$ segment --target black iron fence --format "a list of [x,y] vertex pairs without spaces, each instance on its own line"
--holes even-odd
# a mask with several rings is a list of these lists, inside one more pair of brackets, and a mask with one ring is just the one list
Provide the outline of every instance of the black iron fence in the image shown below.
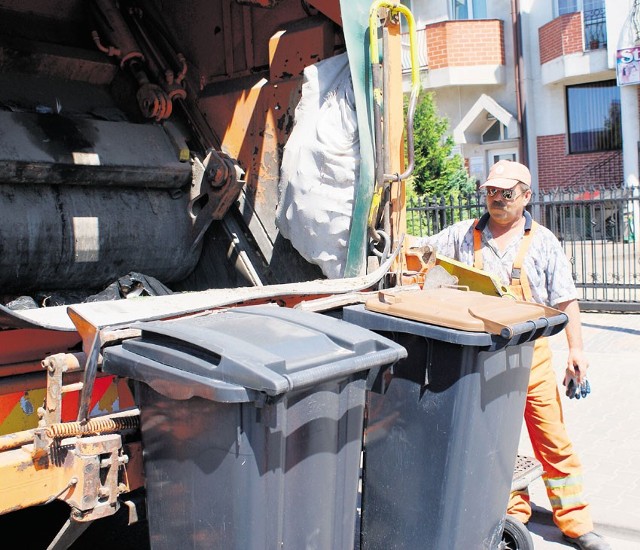
[[[601,186],[575,187],[547,190],[534,194],[528,208],[534,219],[551,230],[557,236],[573,266],[573,274],[583,308],[624,311],[640,311],[640,255],[638,242],[640,221],[640,188],[606,187]],[[419,236],[432,235],[454,222],[481,216],[485,210],[485,199],[482,193],[445,197],[426,197],[410,203],[407,209],[408,233]]]

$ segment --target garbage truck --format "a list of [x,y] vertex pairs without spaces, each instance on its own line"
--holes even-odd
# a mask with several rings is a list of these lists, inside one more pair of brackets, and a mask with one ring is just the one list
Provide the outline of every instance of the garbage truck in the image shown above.
[[[120,547],[143,547],[127,541],[144,516],[140,493],[144,486],[139,420],[128,380],[101,372],[104,348],[130,338],[136,321],[173,318],[240,305],[267,303],[291,306],[308,299],[370,290],[392,276],[401,239],[404,156],[399,24],[405,8],[389,3],[329,0],[1,0],[0,5],[0,339],[0,521],[13,529],[22,526],[29,548],[97,547],[112,543],[113,528],[86,539],[102,525],[124,516]],[[386,78],[388,91],[372,107],[373,85],[380,92]],[[370,37],[375,37],[378,59],[371,66]]]
[[[143,323],[189,320],[246,306],[294,308],[321,300],[337,304],[362,301],[380,289],[420,283],[433,263],[428,254],[405,253],[404,183],[413,168],[412,120],[419,91],[415,29],[410,12],[401,3],[366,0],[0,0],[0,479],[0,523],[28,548],[147,548],[150,536],[145,521],[145,458],[151,454],[141,440],[140,417],[130,377],[102,368],[111,351],[150,332]],[[408,22],[411,92],[406,115],[403,106],[400,20]],[[216,323],[236,337],[243,324],[234,320],[233,330]]]

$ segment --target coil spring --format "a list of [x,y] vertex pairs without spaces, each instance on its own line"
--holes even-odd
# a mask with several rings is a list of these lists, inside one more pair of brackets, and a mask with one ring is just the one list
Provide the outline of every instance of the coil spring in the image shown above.
[[91,419],[85,423],[77,422],[73,422],[54,424],[48,427],[46,431],[47,436],[52,439],[56,439],[81,435],[107,433],[130,429],[138,429],[140,422],[139,416],[128,416],[109,418],[99,418]]

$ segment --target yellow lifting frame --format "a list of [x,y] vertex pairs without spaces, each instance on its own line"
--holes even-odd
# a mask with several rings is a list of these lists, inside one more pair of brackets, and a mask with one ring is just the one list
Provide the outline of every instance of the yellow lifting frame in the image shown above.
[[[392,14],[396,13],[401,14],[406,18],[409,27],[412,91],[411,92],[410,112],[414,108],[421,88],[419,74],[417,43],[417,38],[414,18],[410,10],[402,4],[383,0],[377,0],[370,7],[369,18],[370,58],[373,65],[381,62],[377,33],[378,25],[378,10],[382,8],[388,9]],[[381,204],[385,181],[399,181],[409,176],[413,170],[413,140],[410,139],[409,153],[410,157],[409,167],[403,174],[387,175],[377,178],[375,191],[372,200],[368,223],[370,229],[375,230],[376,220]],[[383,89],[374,79],[374,86],[373,93],[374,105],[381,112],[383,99]],[[412,128],[407,127],[407,135],[412,137]],[[382,162],[382,158],[376,158],[376,165]],[[380,135],[376,135],[376,140],[381,139]]]

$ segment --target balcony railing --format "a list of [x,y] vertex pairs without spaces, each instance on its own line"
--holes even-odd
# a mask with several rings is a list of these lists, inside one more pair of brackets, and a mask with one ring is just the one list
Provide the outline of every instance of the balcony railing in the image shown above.
[[[427,50],[426,29],[423,28],[416,31],[416,36],[418,60],[418,69],[426,69],[428,65],[427,58]],[[410,38],[409,33],[403,33],[401,40],[402,62],[403,73],[411,70]]]
[[606,19],[605,7],[589,10],[583,11],[584,41],[585,50],[594,50],[602,48],[606,48],[607,44]]

